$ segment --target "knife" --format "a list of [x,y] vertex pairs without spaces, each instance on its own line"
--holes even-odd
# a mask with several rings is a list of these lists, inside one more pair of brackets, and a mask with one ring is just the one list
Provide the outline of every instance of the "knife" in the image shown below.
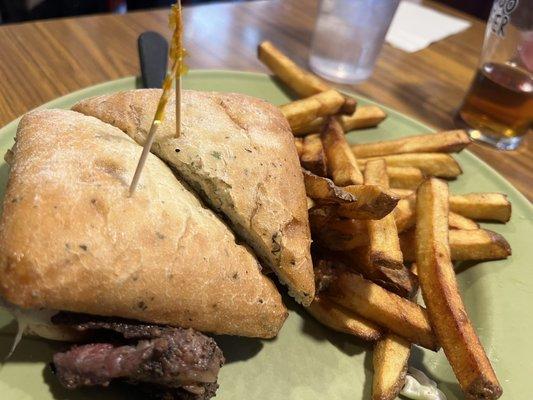
[[151,31],[147,31],[138,36],[138,50],[140,65],[142,84],[144,88],[161,88],[163,83],[167,67],[168,57],[168,42],[161,34]]

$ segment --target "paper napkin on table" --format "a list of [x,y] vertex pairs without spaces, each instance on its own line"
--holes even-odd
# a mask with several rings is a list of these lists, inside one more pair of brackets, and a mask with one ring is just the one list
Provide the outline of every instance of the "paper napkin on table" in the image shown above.
[[399,5],[387,34],[386,41],[393,46],[410,53],[418,51],[428,46],[432,43],[440,40],[446,37],[460,32],[466,29],[471,25],[469,21],[448,15],[421,5],[412,2],[402,1]]

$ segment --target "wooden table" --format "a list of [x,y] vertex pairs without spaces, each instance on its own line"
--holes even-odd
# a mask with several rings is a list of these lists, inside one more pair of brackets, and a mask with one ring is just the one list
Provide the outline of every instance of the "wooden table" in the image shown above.
[[[166,9],[120,15],[102,15],[80,18],[45,21],[0,27],[0,126],[42,103],[81,88],[105,81],[139,73],[135,40],[142,31],[155,30],[169,36]],[[306,65],[308,50],[317,9],[317,0],[271,0],[242,3],[227,3],[189,7],[184,11],[186,44],[190,51],[189,64],[192,68],[208,68],[267,71],[255,58],[257,43],[264,39],[270,39],[302,65]],[[452,117],[464,94],[475,71],[484,33],[484,24],[463,14],[459,15],[472,21],[472,27],[460,34],[450,37],[414,54],[409,54],[385,45],[373,76],[366,82],[350,89],[414,117],[438,129],[453,128]],[[513,152],[500,152],[474,144],[470,149],[500,172],[532,201],[533,197],[533,138],[530,133],[521,148]],[[427,4],[453,14],[459,13],[432,3]]]

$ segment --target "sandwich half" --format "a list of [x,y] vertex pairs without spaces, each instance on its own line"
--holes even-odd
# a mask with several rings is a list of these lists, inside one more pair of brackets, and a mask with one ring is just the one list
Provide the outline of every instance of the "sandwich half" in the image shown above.
[[[276,273],[280,281],[288,286],[289,293],[304,305],[309,305],[314,296],[314,281],[310,253],[310,238],[305,191],[297,154],[287,121],[276,107],[258,99],[238,94],[190,91],[182,91],[182,106],[181,136],[176,136],[174,95],[167,107],[164,122],[158,128],[152,152],[171,165],[180,176],[197,191],[210,206],[225,217],[239,236],[252,247],[262,262]],[[78,112],[96,117],[119,128],[140,144],[144,144],[161,94],[159,89],[142,89],[95,97],[81,101],[72,108]]]
[[[214,394],[217,372],[224,359],[215,343],[200,332],[270,338],[277,334],[288,313],[275,286],[261,271],[260,265],[248,247],[238,244],[231,230],[182,183],[162,161],[150,154],[144,169],[137,191],[130,197],[128,188],[142,148],[120,130],[95,118],[66,110],[41,110],[25,115],[20,122],[14,147],[7,157],[11,168],[0,224],[0,295],[11,310],[45,310],[51,317],[52,325],[59,331],[64,328],[79,333],[113,331],[113,342],[100,342],[76,347],[53,359],[57,372],[65,387],[76,387],[88,384],[107,385],[111,379],[119,378],[172,391],[185,391],[187,398],[207,398]],[[119,346],[116,341],[117,334],[123,339]]]

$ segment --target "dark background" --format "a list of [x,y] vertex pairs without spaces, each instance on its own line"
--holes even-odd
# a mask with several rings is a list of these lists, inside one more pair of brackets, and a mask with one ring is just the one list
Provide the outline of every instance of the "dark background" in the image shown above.
[[[116,12],[121,13],[133,10],[149,8],[167,7],[176,0],[0,0],[0,23],[11,23],[31,20],[63,17],[108,12]],[[468,13],[481,19],[486,20],[489,14],[492,3],[490,0],[437,0],[437,1]],[[182,5],[218,2],[223,0],[182,0]],[[246,1],[254,1],[252,0],[224,0],[233,2]]]

